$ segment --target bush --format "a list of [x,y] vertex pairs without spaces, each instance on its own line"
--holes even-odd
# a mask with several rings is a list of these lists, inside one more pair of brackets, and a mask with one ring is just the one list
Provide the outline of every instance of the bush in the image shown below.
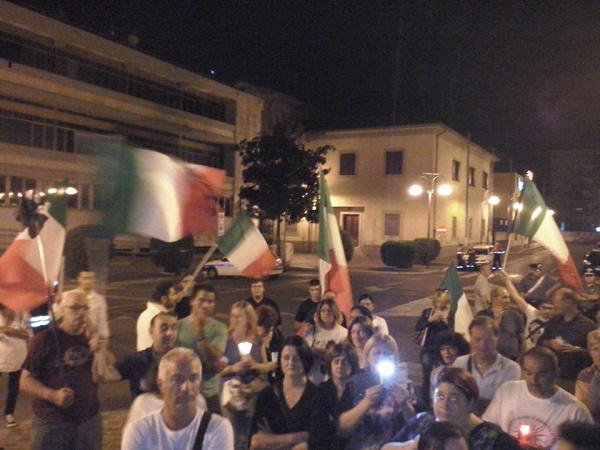
[[189,235],[178,241],[172,242],[167,242],[153,238],[150,241],[150,256],[151,260],[156,266],[163,267],[166,272],[178,274],[183,270],[189,268],[193,258],[195,249],[193,236]]
[[113,257],[115,253],[111,234],[107,227],[97,224],[95,225],[82,225],[69,230],[66,235],[64,248],[65,264],[64,270],[65,276],[72,279],[77,277],[80,271],[89,270],[86,252],[85,238],[100,239],[110,239],[109,257]]
[[414,263],[416,252],[416,248],[414,243],[409,241],[387,241],[382,244],[380,251],[381,258],[384,264],[391,267],[400,268],[410,268]]
[[441,250],[441,246],[439,241],[435,239],[422,238],[418,238],[413,241],[415,245],[416,251],[416,261],[424,265],[428,264],[439,256]]
[[350,235],[344,230],[340,228],[340,234],[346,260],[348,263],[352,260],[354,251],[354,244],[352,239]]

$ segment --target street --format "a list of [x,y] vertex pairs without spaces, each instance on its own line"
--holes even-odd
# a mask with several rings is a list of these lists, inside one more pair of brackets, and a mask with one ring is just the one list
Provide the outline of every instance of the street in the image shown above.
[[[411,341],[415,323],[423,308],[428,307],[430,301],[428,297],[441,283],[445,269],[450,260],[438,261],[428,269],[417,267],[409,271],[399,271],[386,268],[377,258],[361,257],[350,263],[351,280],[355,299],[360,293],[369,292],[374,296],[376,311],[387,320],[391,334],[398,342],[401,356],[409,362],[409,374],[415,382],[420,383],[419,347]],[[106,292],[109,308],[109,315],[111,331],[110,348],[119,358],[135,351],[135,323],[139,314],[144,310],[153,288],[159,281],[171,279],[145,259],[121,257],[111,261],[109,283]],[[300,302],[306,298],[309,280],[318,276],[316,255],[298,255],[302,267],[295,266],[274,280],[265,281],[266,295],[276,301],[281,309],[284,334],[293,334],[293,317]],[[230,304],[250,296],[250,281],[243,278],[220,278],[212,281],[218,293],[216,318],[227,323]],[[545,272],[554,266],[551,255],[542,248],[511,251],[507,272],[516,277],[527,272],[527,265],[534,260],[544,264]],[[101,385],[101,403],[103,411],[128,409],[131,400],[127,381]],[[30,401],[25,395],[21,395],[17,404],[16,421],[21,422],[30,418]],[[581,259],[591,245],[571,245],[570,249],[579,269]],[[475,280],[476,272],[459,273],[464,290],[469,293]],[[0,398],[5,399],[7,377],[1,377],[0,382]],[[136,279],[110,281],[114,278],[125,278],[128,271],[137,273]],[[0,439],[5,431],[2,426]]]

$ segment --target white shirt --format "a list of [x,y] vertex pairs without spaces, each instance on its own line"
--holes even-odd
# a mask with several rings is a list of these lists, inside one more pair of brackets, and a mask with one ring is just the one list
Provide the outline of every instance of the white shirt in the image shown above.
[[506,432],[517,438],[521,425],[529,425],[531,430],[532,443],[545,448],[549,448],[555,443],[558,426],[565,421],[570,420],[592,424],[594,423],[591,414],[582,402],[566,391],[560,388],[551,398],[543,399],[534,396],[529,392],[525,380],[506,382],[499,388],[492,401],[483,415],[481,419],[497,424]]
[[477,277],[474,287],[474,312],[476,313],[483,309],[484,309],[488,306],[484,301],[484,297],[488,303],[491,298],[491,290],[492,288],[486,276],[480,273]]
[[167,309],[161,304],[154,302],[147,302],[147,307],[140,315],[137,321],[136,327],[137,337],[137,351],[142,351],[152,346],[153,344],[152,338],[150,334],[150,324],[153,317],[160,313],[167,312]]
[[387,323],[385,319],[380,316],[376,315],[373,316],[372,324],[374,328],[378,328],[381,333],[385,335],[389,335],[389,331]]
[[[328,342],[333,341],[337,343],[341,342],[347,338],[348,330],[344,327],[338,324],[336,324],[333,329],[330,330],[312,325],[308,330],[305,337],[306,341],[311,348],[326,348]],[[320,364],[313,364],[309,372],[308,377],[313,383],[318,384],[326,380],[326,374],[323,374],[320,369]]]
[[[162,418],[162,409],[129,423],[124,430],[121,446],[121,450],[149,450],[153,449],[168,450],[185,450],[192,449],[204,410],[197,409],[196,416],[188,426],[180,430],[174,431],[169,429]],[[234,437],[231,423],[226,419],[213,413],[207,429],[202,446],[203,450],[234,450],[233,441]]]
[[[475,363],[472,359],[472,364],[471,373],[477,382],[480,392],[480,398],[487,399],[491,399],[500,386],[509,381],[518,380],[521,378],[521,368],[517,363],[505,357],[498,353],[497,357],[491,368],[490,368],[483,377],[476,367]],[[458,357],[453,364],[453,366],[462,368],[468,371],[468,362],[470,355],[464,355]]]
[[[162,409],[165,402],[158,392],[146,392],[136,397],[133,401],[130,407],[125,425],[126,426],[133,421]],[[203,411],[207,409],[206,401],[202,394],[198,394],[196,401],[196,406]]]
[[108,325],[107,304],[105,297],[93,290],[87,297],[90,309],[89,312],[89,317],[97,332],[107,338],[110,336],[110,330]]

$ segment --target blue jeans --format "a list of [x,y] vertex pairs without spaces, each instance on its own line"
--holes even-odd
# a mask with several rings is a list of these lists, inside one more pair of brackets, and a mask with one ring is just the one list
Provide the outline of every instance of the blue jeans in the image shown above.
[[102,417],[99,413],[85,422],[79,424],[67,423],[44,423],[37,418],[32,421],[32,427],[31,446],[32,450],[101,450],[103,433],[102,428]]

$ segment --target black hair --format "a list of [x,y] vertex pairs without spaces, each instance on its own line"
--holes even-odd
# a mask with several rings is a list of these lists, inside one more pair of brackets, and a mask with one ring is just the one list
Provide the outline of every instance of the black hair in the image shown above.
[[464,431],[457,425],[451,422],[445,421],[440,421],[438,422],[434,422],[427,427],[420,435],[417,450],[444,450],[446,442],[452,439],[464,439],[467,443],[469,449],[471,449],[470,441]]
[[373,317],[371,311],[366,308],[366,307],[358,305],[356,305],[352,307],[351,310],[352,311],[358,310],[364,316],[370,319],[371,320],[373,320]]
[[158,284],[155,288],[151,296],[152,301],[157,303],[161,303],[161,298],[167,295],[171,287],[172,287],[176,284],[172,281],[163,281]]
[[213,285],[208,283],[203,283],[195,286],[192,290],[190,295],[190,299],[194,299],[200,291],[204,291],[217,294]]
[[346,357],[347,360],[351,368],[351,375],[354,375],[360,371],[359,358],[358,354],[354,346],[347,342],[341,342],[336,344],[328,351],[327,358],[327,372],[330,378],[332,377],[331,365],[334,358],[342,356]]
[[309,372],[313,364],[313,355],[311,350],[309,346],[303,337],[295,335],[285,338],[281,346],[281,350],[278,356],[278,364],[281,369],[281,359],[284,346],[291,346],[295,348],[302,362],[304,369],[305,376]]
[[361,293],[358,299],[358,303],[360,303],[360,301],[364,299],[368,299],[371,300],[372,303],[375,303],[374,298],[370,295],[372,294],[367,293],[363,293],[362,295]]
[[320,286],[320,284],[321,284],[319,279],[311,279],[309,282],[309,286]]
[[462,334],[448,330],[445,330],[437,334],[434,343],[436,356],[440,357],[439,356],[440,352],[442,346],[453,346],[458,350],[459,356],[465,355],[470,353],[470,347],[469,343]]
[[558,432],[559,439],[569,442],[575,450],[593,450],[598,449],[598,444],[600,441],[600,428],[599,426],[577,421],[567,421],[558,426]]

